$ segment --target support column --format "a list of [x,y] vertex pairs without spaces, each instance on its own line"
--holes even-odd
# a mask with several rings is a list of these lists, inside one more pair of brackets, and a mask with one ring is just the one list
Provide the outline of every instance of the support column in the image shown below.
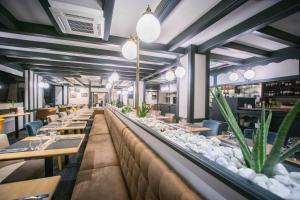
[[207,54],[197,54],[197,47],[193,45],[188,48],[187,52],[180,60],[182,64],[186,70],[186,75],[182,78],[178,80],[177,90],[178,94],[178,102],[177,100],[178,108],[178,116],[181,118],[186,118],[188,122],[192,123],[200,121],[208,117],[209,105],[209,59]]
[[92,100],[93,96],[92,98],[91,85],[91,81],[89,81],[89,89],[88,87],[89,91],[89,108],[93,107],[92,106]]
[[[144,101],[144,89],[145,91],[144,83],[143,81],[139,81],[138,88],[139,86],[139,106],[141,106]],[[136,102],[136,94],[135,96],[136,92],[136,83],[134,83],[134,96],[133,94],[134,101],[135,103]],[[136,104],[134,103],[134,104],[135,106]]]

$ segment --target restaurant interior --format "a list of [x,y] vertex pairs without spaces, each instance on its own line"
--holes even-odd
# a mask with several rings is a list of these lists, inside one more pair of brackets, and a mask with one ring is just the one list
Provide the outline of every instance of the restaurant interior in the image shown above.
[[207,199],[214,200],[279,199],[300,200],[300,0],[83,0],[0,0],[0,200],[44,200],[48,199],[97,200],[198,200]]

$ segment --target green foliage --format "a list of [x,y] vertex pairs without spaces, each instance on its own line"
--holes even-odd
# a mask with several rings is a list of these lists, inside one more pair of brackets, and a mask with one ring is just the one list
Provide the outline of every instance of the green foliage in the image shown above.
[[300,110],[300,100],[298,100],[294,107],[291,109],[282,122],[279,129],[277,134],[271,151],[269,155],[266,154],[267,138],[272,117],[272,112],[269,112],[266,118],[266,111],[263,105],[261,116],[260,125],[253,135],[253,147],[251,151],[245,140],[244,136],[234,116],[232,111],[223,95],[218,87],[214,90],[215,91],[211,90],[211,93],[216,100],[218,107],[228,124],[230,129],[232,130],[238,141],[247,167],[248,167],[254,170],[258,173],[264,173],[270,176],[273,175],[273,170],[275,165],[283,161],[287,158],[300,150],[300,142],[296,143],[295,145],[283,152],[282,151],[283,146],[289,129],[295,119],[297,115]]
[[132,107],[128,105],[124,106],[123,105],[122,112],[122,113],[126,113],[124,114],[132,112]]
[[116,107],[121,108],[123,107],[123,102],[122,102],[119,100],[117,100],[116,103]]
[[112,100],[111,99],[110,103],[112,106],[116,106],[116,101]]
[[139,107],[138,117],[142,118],[145,117],[146,117],[146,116],[149,112],[151,108],[150,105],[144,104],[143,102],[142,106]]

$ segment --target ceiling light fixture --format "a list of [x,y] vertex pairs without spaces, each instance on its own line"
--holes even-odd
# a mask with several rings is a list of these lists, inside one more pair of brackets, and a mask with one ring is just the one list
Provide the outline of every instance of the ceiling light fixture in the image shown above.
[[165,77],[167,81],[173,81],[175,79],[175,75],[173,71],[170,69],[169,69],[166,74]]
[[137,45],[135,41],[133,39],[129,38],[126,43],[122,46],[122,55],[127,59],[132,60],[137,58]]
[[239,79],[239,75],[235,72],[231,72],[233,73],[230,73],[229,77],[228,77],[230,81],[233,81],[234,82],[238,80]]
[[245,71],[244,74],[244,78],[248,80],[250,80],[254,78],[255,76],[255,72],[251,69],[249,69]]
[[119,80],[119,75],[115,70],[111,76],[112,81],[114,82]]

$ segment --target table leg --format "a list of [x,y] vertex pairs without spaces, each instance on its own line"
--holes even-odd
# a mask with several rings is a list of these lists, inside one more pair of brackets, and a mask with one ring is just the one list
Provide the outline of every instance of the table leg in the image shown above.
[[66,155],[64,156],[65,160],[65,164],[67,165],[69,162],[69,155]]
[[18,123],[19,125],[18,117],[17,115],[15,118],[15,137],[18,138],[19,136],[19,126]]
[[53,164],[53,158],[51,157],[46,157],[45,160],[45,177],[49,177],[53,176],[53,167],[54,169]]

